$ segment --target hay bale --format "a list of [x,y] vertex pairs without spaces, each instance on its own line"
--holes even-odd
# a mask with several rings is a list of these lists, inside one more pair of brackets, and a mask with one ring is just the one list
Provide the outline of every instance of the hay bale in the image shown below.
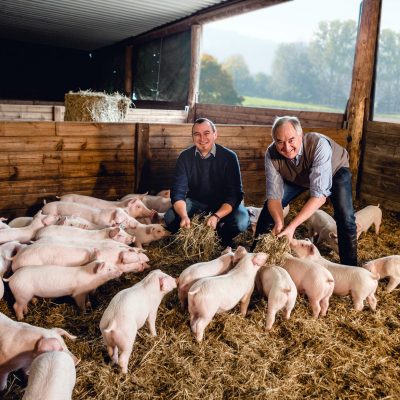
[[108,94],[100,92],[84,91],[75,92],[70,92],[65,95],[65,113],[64,120],[67,121],[94,122],[121,122],[125,119],[129,106],[131,102],[129,98],[118,93]]

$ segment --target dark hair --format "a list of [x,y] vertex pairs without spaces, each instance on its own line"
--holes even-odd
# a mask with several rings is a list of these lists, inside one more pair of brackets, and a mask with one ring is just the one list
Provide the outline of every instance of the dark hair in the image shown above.
[[207,122],[209,123],[211,127],[213,132],[217,131],[216,130],[216,127],[214,123],[210,120],[207,118],[203,118],[203,117],[195,120],[192,127],[192,133],[193,131],[193,127],[198,124],[203,124],[201,123]]

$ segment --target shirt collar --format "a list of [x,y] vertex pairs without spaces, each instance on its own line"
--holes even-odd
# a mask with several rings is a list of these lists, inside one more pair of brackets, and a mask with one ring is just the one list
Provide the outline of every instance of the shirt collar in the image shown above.
[[215,143],[214,143],[209,153],[204,157],[202,155],[198,149],[196,147],[195,151],[195,155],[199,154],[199,155],[202,159],[206,159],[210,157],[211,155],[215,157],[216,155],[216,147]]
[[302,141],[301,147],[298,153],[294,158],[294,159],[290,160],[297,166],[298,165],[303,154],[303,143]]

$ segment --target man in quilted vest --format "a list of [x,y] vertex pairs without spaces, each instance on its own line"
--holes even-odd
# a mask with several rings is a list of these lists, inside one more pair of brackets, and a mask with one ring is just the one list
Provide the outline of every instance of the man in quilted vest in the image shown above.
[[[290,116],[276,118],[272,127],[272,134],[273,142],[268,148],[265,155],[266,189],[266,199],[257,224],[255,236],[271,231],[279,237],[286,235],[291,242],[297,227],[306,220],[325,203],[328,196],[332,202],[337,229],[339,253],[341,264],[357,266],[357,245],[356,228],[352,197],[351,174],[349,169],[348,154],[346,150],[331,139],[319,133],[311,132],[304,135],[298,118]],[[296,217],[285,227],[282,209],[307,189],[310,196]]]

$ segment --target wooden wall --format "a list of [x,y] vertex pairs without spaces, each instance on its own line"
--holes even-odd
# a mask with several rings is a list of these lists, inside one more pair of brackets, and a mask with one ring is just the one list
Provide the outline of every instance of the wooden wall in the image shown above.
[[11,218],[15,216],[32,215],[43,204],[43,200],[52,201],[58,195],[73,192],[112,199],[133,191],[135,176],[135,124],[103,124],[60,122],[0,122],[0,216]]
[[[0,121],[5,120],[9,121],[13,120],[18,121],[64,121],[65,107],[60,105],[13,104],[8,103],[4,104],[0,103]],[[161,123],[183,123],[187,122],[187,111],[183,110],[146,109],[140,108],[132,108],[128,110],[124,123],[125,122]]]
[[339,129],[343,127],[344,118],[344,114],[340,113],[314,112],[307,111],[285,110],[262,108],[258,108],[235,106],[204,104],[196,104],[193,115],[194,119],[202,117],[207,117],[217,124],[238,124],[242,125],[247,124],[260,124],[271,125],[275,117],[287,115],[297,116],[301,121],[303,127],[322,127]]
[[[138,150],[142,152],[138,164],[138,191],[143,192],[151,189],[156,190],[171,187],[174,166],[179,153],[192,144],[190,124],[179,125],[153,124],[138,124],[138,132],[140,143]],[[245,194],[245,198],[252,202],[261,205],[264,199],[265,191],[264,156],[266,148],[271,142],[270,126],[258,125],[246,125],[242,126],[236,125],[218,126],[218,143],[228,147],[237,153],[240,163]],[[305,128],[304,132],[317,131],[331,137],[340,144],[345,146],[347,134],[346,130],[327,128]]]
[[360,197],[365,200],[370,204],[379,204],[384,207],[391,210],[400,211],[400,126],[392,123],[374,122],[369,121],[366,125],[366,129],[364,134],[363,155],[360,178]]

